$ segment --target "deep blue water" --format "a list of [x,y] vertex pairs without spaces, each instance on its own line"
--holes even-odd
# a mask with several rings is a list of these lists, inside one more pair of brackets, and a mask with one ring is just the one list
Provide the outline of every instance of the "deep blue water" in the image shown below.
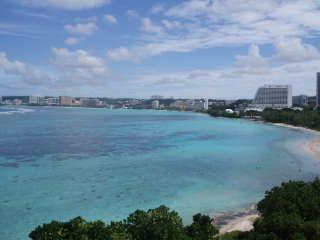
[[261,199],[268,188],[290,179],[310,179],[316,176],[320,169],[319,162],[298,148],[301,142],[309,140],[312,136],[298,131],[240,120],[215,119],[202,114],[143,110],[117,110],[74,108],[43,108],[30,109],[0,108],[0,239],[13,240],[26,240],[29,232],[39,224],[53,220],[66,220],[79,215],[91,220],[100,219],[107,221],[121,219],[138,208],[145,209],[152,208],[165,204],[178,211],[183,217],[185,222],[189,222],[193,214],[200,212],[210,214],[241,210]]

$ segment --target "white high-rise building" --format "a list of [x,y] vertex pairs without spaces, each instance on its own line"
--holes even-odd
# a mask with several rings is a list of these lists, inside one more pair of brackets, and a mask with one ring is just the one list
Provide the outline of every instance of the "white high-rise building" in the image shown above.
[[154,109],[158,109],[160,105],[160,102],[158,100],[154,100],[153,102],[152,100],[152,108]]
[[266,85],[264,86],[259,88],[255,96],[254,101],[253,103],[255,107],[264,109],[265,108],[288,108],[292,107],[292,87],[289,85]]
[[316,97],[317,95],[316,100],[316,105],[317,109],[320,109],[320,72],[318,72],[317,75],[317,92]]
[[34,105],[38,105],[40,100],[40,97],[38,96],[29,96],[29,104]]
[[204,110],[208,110],[209,108],[209,101],[206,97],[204,104]]

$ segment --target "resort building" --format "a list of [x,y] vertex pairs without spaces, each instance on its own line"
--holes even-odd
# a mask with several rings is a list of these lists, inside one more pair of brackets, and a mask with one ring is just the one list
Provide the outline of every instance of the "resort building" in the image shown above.
[[317,109],[320,109],[320,72],[318,72],[317,75],[317,93],[316,97],[317,95],[316,101],[316,105]]
[[60,105],[63,106],[71,106],[73,101],[72,102],[73,98],[72,97],[66,96],[61,96],[59,97],[60,101]]
[[34,105],[38,105],[40,100],[40,97],[38,96],[29,96],[29,104]]
[[266,108],[288,108],[292,107],[292,87],[289,85],[266,85],[264,86],[259,88],[255,96],[253,103],[254,107],[263,109]]
[[160,105],[160,102],[158,100],[154,100],[153,102],[152,100],[152,108],[155,109],[159,109]]
[[307,106],[308,104],[308,96],[306,95],[300,95],[298,96],[294,96],[293,99],[293,105],[295,106],[304,107],[302,106]]
[[209,108],[209,101],[206,97],[204,104],[204,110],[208,110]]

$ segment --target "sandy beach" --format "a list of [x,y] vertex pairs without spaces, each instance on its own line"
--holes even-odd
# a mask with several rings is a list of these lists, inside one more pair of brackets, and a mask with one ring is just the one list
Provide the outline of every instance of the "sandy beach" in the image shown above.
[[230,222],[220,228],[220,233],[223,234],[228,232],[237,231],[251,231],[249,230],[253,229],[253,224],[255,220],[259,217],[259,214],[255,213],[257,214],[251,214],[240,217],[230,221]]
[[259,217],[259,213],[256,209],[256,205],[252,205],[250,208],[242,212],[232,212],[219,215],[215,217],[215,222],[219,228],[221,234],[234,231],[250,231],[253,227],[253,222]]
[[[223,216],[217,216],[217,222],[220,229],[221,234],[234,231],[250,231],[253,227],[253,222],[259,217],[259,213],[253,209],[252,209],[247,212],[244,212],[236,214],[231,214]],[[309,129],[302,127],[294,126],[286,124],[279,123],[275,123],[271,125],[273,125],[310,133],[315,137],[309,141],[302,142],[299,146],[304,150],[308,152],[312,155],[317,159],[320,160],[320,132],[315,130]]]
[[315,157],[315,158],[320,160],[320,132],[318,131],[302,127],[294,126],[286,124],[278,123],[274,123],[273,125],[281,127],[284,127],[300,131],[307,132],[313,134],[314,137],[315,138],[310,141],[306,141],[301,144],[300,147]]

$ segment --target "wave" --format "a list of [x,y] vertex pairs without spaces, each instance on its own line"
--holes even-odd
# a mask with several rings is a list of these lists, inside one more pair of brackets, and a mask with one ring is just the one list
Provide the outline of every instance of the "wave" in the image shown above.
[[10,108],[6,107],[4,108],[0,108],[0,115],[6,115],[21,114],[30,113],[35,111],[35,110],[27,108]]

